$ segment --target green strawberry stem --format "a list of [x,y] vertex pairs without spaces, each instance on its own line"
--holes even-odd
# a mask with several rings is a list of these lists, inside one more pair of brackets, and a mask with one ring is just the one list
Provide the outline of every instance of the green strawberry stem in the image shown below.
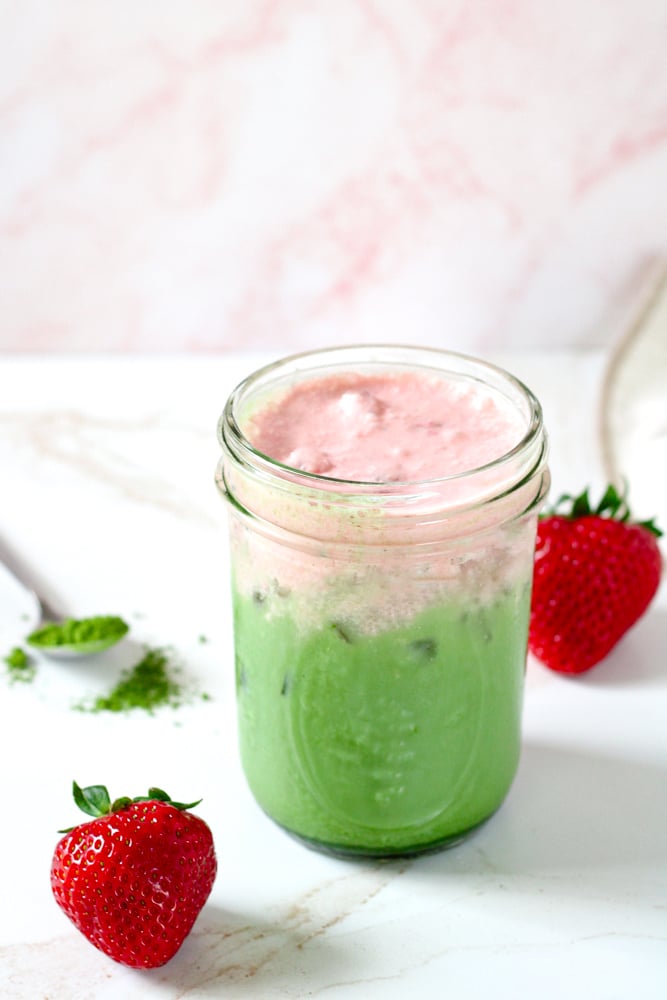
[[[74,780],[73,785],[73,796],[76,804],[82,811],[91,816],[97,818],[112,814],[121,811],[133,803],[152,801],[159,801],[167,803],[180,811],[185,811],[195,807],[202,801],[201,799],[191,803],[183,803],[174,801],[164,790],[154,787],[149,788],[147,796],[140,796],[132,798],[126,796],[111,800],[106,786],[100,785],[94,785],[81,788]],[[70,832],[74,827],[63,830],[57,832],[64,833]]]
[[557,515],[573,519],[588,516],[595,516],[608,517],[623,523],[631,523],[644,528],[657,537],[661,537],[663,532],[655,523],[655,519],[638,522],[633,521],[631,512],[627,502],[627,483],[621,495],[611,483],[606,489],[596,508],[591,506],[588,487],[576,497],[571,494],[562,494],[551,508],[542,514],[542,518]]

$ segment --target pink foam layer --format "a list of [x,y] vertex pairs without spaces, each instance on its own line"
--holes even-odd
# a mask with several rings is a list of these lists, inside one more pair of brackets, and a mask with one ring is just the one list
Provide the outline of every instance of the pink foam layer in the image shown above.
[[482,467],[510,451],[521,439],[527,427],[517,409],[499,393],[489,387],[421,373],[403,371],[377,375],[349,373],[329,375],[293,385],[286,393],[267,403],[253,415],[244,432],[254,447],[273,459],[294,468],[332,478],[361,482],[414,482],[455,475]]

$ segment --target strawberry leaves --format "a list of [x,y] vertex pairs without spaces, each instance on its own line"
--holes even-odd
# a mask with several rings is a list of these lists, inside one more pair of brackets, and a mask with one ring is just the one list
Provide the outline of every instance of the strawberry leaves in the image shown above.
[[88,815],[95,817],[106,815],[112,812],[112,806],[108,791],[106,787],[101,785],[93,785],[82,789],[76,782],[73,782],[73,795],[75,802],[80,809]]
[[655,519],[646,520],[641,522],[633,520],[631,511],[627,501],[627,483],[621,494],[613,485],[609,484],[597,506],[593,507],[590,500],[588,486],[577,496],[565,493],[561,495],[552,506],[542,513],[541,521],[556,515],[574,519],[587,516],[606,517],[622,523],[633,524],[644,528],[656,537],[661,537],[664,533],[655,523]]
[[[179,802],[172,800],[168,793],[161,789],[156,787],[149,788],[147,796],[139,796],[132,798],[125,796],[120,797],[112,801],[106,786],[100,785],[87,786],[83,788],[73,781],[72,790],[75,803],[87,815],[97,818],[119,812],[126,808],[133,803],[156,801],[167,803],[180,811],[185,811],[193,808],[200,804],[201,799],[188,803]],[[74,827],[70,827],[57,832],[64,833],[70,832]]]

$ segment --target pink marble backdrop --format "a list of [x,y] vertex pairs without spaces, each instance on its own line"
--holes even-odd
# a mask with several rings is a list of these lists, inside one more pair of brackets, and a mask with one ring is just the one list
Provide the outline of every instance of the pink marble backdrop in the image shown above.
[[6,351],[197,351],[284,347],[298,349],[335,342],[401,340],[479,351],[492,347],[602,343],[615,328],[648,258],[667,251],[667,2],[663,0],[263,0],[145,0],[133,4],[86,0],[0,0],[0,347]]

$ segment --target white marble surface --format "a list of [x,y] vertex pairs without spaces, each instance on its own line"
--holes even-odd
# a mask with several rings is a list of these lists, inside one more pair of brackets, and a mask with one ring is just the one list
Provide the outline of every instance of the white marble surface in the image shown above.
[[[585,677],[569,681],[529,662],[525,710],[525,744],[519,775],[502,810],[468,842],[449,852],[408,862],[354,863],[324,858],[293,842],[264,818],[245,787],[237,757],[224,510],[213,485],[216,420],[228,391],[260,358],[206,358],[0,359],[0,530],[43,575],[68,611],[76,614],[119,613],[129,617],[135,641],[172,645],[192,677],[213,699],[153,716],[104,718],[72,712],[71,702],[105,686],[134,652],[129,644],[86,665],[40,663],[34,684],[11,686],[0,674],[0,752],[2,759],[3,829],[0,856],[0,992],[7,1000],[115,998],[325,998],[331,1000],[515,997],[662,1000],[667,993],[667,691],[665,587],[647,616],[601,666]],[[137,794],[153,783],[178,796],[204,797],[199,811],[213,828],[221,867],[213,894],[178,956],[163,969],[144,974],[124,969],[97,952],[73,929],[51,898],[47,872],[58,829],[77,820],[69,789],[73,777],[81,783],[108,783],[112,794]],[[543,402],[552,440],[553,493],[602,480],[593,417],[603,358],[600,353],[495,355],[531,384]],[[24,636],[31,603],[4,574],[0,578],[0,652]]]

